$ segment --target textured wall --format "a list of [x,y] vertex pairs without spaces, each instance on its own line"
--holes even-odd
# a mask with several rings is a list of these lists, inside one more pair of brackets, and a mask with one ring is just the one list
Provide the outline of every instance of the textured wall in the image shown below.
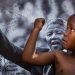
[[[8,39],[16,45],[20,47],[24,47],[24,45],[26,42],[28,36],[33,27],[33,23],[36,18],[43,17],[47,20],[51,18],[53,18],[60,17],[66,20],[67,20],[68,16],[74,13],[75,11],[75,0],[0,0],[0,28],[3,32],[8,38]],[[37,44],[38,48],[39,46],[43,47],[47,47],[48,46],[44,43],[46,43],[43,36],[44,36],[44,29],[43,29],[40,34],[39,37]],[[10,63],[9,64],[14,65],[12,64],[11,63],[2,57],[0,58],[2,58],[1,61],[1,73],[3,72],[3,68],[5,68],[5,64],[7,64],[8,66],[8,62]],[[2,75],[4,75],[7,73],[5,72],[3,73],[6,73]],[[19,72],[21,68],[22,69],[21,67],[19,70]],[[43,42],[42,44],[40,43]],[[9,75],[8,73],[7,75]],[[16,75],[15,73],[14,75]],[[21,73],[20,75],[22,75]],[[11,72],[12,74],[12,71]]]

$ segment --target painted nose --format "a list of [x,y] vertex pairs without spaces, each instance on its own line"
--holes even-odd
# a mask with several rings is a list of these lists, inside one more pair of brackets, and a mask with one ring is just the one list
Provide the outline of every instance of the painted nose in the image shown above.
[[53,33],[51,37],[51,38],[55,38],[56,37],[56,33]]

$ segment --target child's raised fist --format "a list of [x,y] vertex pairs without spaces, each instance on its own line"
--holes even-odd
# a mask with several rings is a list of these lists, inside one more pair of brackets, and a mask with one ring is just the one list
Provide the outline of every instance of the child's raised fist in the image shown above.
[[45,22],[45,19],[43,18],[37,18],[34,23],[34,28],[39,28],[37,29],[41,30]]

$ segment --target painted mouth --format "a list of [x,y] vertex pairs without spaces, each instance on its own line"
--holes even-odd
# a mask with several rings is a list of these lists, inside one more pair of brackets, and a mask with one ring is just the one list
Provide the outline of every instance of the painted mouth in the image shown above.
[[60,45],[52,45],[51,48],[52,50],[61,49],[63,47]]
[[60,42],[51,42],[51,45],[56,45],[60,44]]

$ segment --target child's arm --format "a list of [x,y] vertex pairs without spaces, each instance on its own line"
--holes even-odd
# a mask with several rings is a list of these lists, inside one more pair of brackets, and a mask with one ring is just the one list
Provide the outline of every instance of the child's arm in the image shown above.
[[25,46],[24,51],[22,56],[23,60],[29,64],[34,65],[44,65],[52,63],[54,60],[54,54],[56,53],[52,52],[53,53],[47,52],[38,54],[34,53],[36,44],[36,41],[38,37],[38,35],[44,24],[45,20],[42,18],[38,18],[40,19],[36,19],[34,24],[34,28],[31,33],[29,38]]

